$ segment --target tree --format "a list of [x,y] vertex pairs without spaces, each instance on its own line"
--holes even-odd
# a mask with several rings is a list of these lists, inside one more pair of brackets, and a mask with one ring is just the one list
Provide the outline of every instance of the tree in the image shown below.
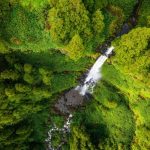
[[19,76],[18,72],[11,70],[4,70],[4,71],[0,73],[0,79],[4,80],[2,79],[6,80],[4,79],[16,80],[20,77]]
[[109,33],[110,35],[114,35],[121,27],[121,26],[123,23],[125,19],[125,17],[123,9],[117,6],[113,5],[108,5],[107,8],[109,12],[110,12],[113,17],[113,19],[109,26]]
[[[11,10],[8,11],[6,16],[2,21],[1,26],[2,29],[0,33],[1,33],[1,37],[5,42],[8,47],[13,49],[13,51],[23,51],[21,52],[28,51],[33,51],[35,52],[44,51],[47,49],[51,48],[55,48],[55,47],[50,38],[49,33],[44,30],[44,24],[45,26],[43,14],[35,12],[36,11],[29,11],[26,7],[22,7],[18,1],[17,0],[15,4],[7,3],[10,4]],[[34,2],[36,1],[23,1],[21,0],[21,3],[25,3],[27,2],[30,6],[30,4],[34,6]],[[43,2],[42,0],[41,4]],[[39,4],[38,4],[39,6],[41,5]]]
[[33,76],[27,73],[25,73],[23,78],[24,80],[25,81],[29,84],[33,84],[34,82],[35,81]]
[[45,85],[50,86],[51,84],[52,75],[51,72],[46,69],[43,68],[39,68],[39,72],[42,76],[42,80]]
[[80,129],[75,126],[74,126],[72,130],[72,135],[70,139],[70,150],[79,150],[77,149],[84,150],[88,150],[86,149],[94,150],[94,147],[90,141],[90,138],[88,134],[87,135],[83,128],[80,128]]
[[[51,83],[48,77],[52,77],[51,73],[48,69],[44,69],[44,82],[42,82],[41,74],[39,72],[39,68],[36,67],[29,64],[20,63],[20,59],[15,59],[15,55],[14,58],[12,53],[11,56],[8,55],[4,57],[4,58],[3,62],[7,64],[5,70],[1,71],[0,76],[0,132],[0,149],[6,149],[6,150],[11,148],[13,150],[17,147],[18,149],[23,148],[27,146],[29,146],[30,141],[28,141],[29,138],[33,132],[33,127],[31,127],[31,117],[34,116],[44,108],[45,109],[46,108],[45,103],[51,97],[51,93],[50,88]],[[12,128],[12,132],[8,134],[7,131]],[[30,124],[23,123],[25,120]],[[28,122],[30,119],[30,123]],[[25,143],[28,142],[28,144]]]
[[[104,36],[101,35],[102,32],[104,27],[104,16],[103,16],[101,11],[97,9],[91,8],[95,6],[88,6],[96,1],[88,0],[89,1],[73,0],[69,1],[67,0],[58,0],[55,4],[54,3],[49,11],[48,19],[49,29],[50,34],[52,39],[57,46],[59,50],[63,53],[67,54],[69,57],[75,60],[75,57],[73,56],[77,51],[77,55],[76,59],[78,59],[84,55],[89,54],[92,50],[95,47],[101,42],[104,40]],[[82,41],[77,45],[81,47],[78,49],[83,49],[83,45],[85,50],[84,53],[83,53],[78,50],[76,46],[71,49],[71,45],[77,41],[77,34],[78,36],[78,41]],[[92,11],[87,9],[90,7],[89,9],[93,9]],[[97,0],[96,3],[100,3]],[[102,3],[103,7],[105,4],[103,6],[104,0]]]
[[25,72],[30,74],[32,71],[32,65],[28,64],[24,64],[24,70]]
[[92,17],[93,21],[92,19],[93,23],[93,28],[95,33],[100,34],[102,31],[104,27],[104,21],[103,23],[104,17],[105,16],[103,16],[101,11],[100,10],[96,10],[94,14],[93,15],[93,19]]
[[96,2],[94,3],[95,5],[94,4],[95,10],[105,8],[107,5],[109,0],[93,0]]
[[[86,29],[90,29],[90,28],[89,24],[90,20],[88,16],[88,12],[84,6],[84,5],[81,0],[70,0],[72,1],[64,0],[59,0],[56,4],[56,6],[52,7],[49,11],[49,16],[48,20],[51,27],[50,29],[50,33],[52,38],[56,43],[60,44],[60,43],[64,44],[69,42],[70,38],[71,40],[73,36],[78,33],[81,34],[82,32],[83,37],[81,38],[86,38],[86,32],[85,34]],[[87,37],[88,39],[91,37]]]
[[9,52],[8,49],[2,40],[0,40],[0,53],[8,53]]
[[89,11],[93,13],[95,11],[106,7],[108,3],[108,0],[83,0],[84,4],[87,8]]
[[125,1],[117,0],[108,0],[108,4],[111,5],[117,6],[118,7],[122,9],[125,16],[125,18],[129,17],[130,13],[131,14],[136,3],[136,1],[134,0],[123,0]]
[[31,87],[29,87],[29,86],[17,83],[16,85],[15,83],[15,87],[16,91],[21,92],[25,92],[23,93],[30,92],[31,91]]
[[[116,40],[113,44],[115,48],[116,55],[114,59],[114,64],[115,64],[121,67],[122,65],[122,72],[124,69],[124,72],[129,73],[129,72],[134,74],[135,76],[136,72],[139,72],[143,74],[143,70],[145,72],[147,70],[150,63],[150,61],[147,59],[149,55],[148,44],[150,37],[150,28],[143,27],[139,27],[139,28],[134,29],[129,33],[125,35],[124,35],[119,39]],[[143,62],[145,63],[142,63]]]
[[139,7],[139,12],[138,25],[142,26],[143,28],[145,26],[150,27],[150,23],[149,22],[150,18],[149,15],[150,17],[149,4],[149,0],[143,0],[140,9]]
[[79,35],[77,34],[73,36],[73,37],[67,46],[63,49],[65,53],[66,51],[68,56],[69,54],[70,58],[71,58],[75,60],[76,60],[82,56],[84,52],[85,48],[84,47],[83,42]]
[[26,1],[22,0],[17,0],[19,1],[19,5],[20,4],[24,7],[32,11],[42,11],[44,7],[45,7],[49,4],[49,0],[41,0],[43,1],[39,0],[24,0]]

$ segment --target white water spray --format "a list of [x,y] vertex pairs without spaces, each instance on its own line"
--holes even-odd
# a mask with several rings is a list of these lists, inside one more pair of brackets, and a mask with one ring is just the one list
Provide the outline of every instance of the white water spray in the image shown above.
[[112,52],[114,48],[112,45],[110,48],[108,48],[104,55],[101,55],[97,60],[90,70],[89,71],[89,72],[85,80],[83,85],[78,86],[74,89],[78,90],[81,95],[85,95],[87,93],[91,93],[93,92],[93,88],[94,88],[98,80],[100,80],[101,76],[101,75],[100,71],[102,66]]
[[[70,128],[71,120],[73,116],[74,115],[70,114],[67,119],[67,120],[64,125],[63,128],[59,128],[55,126],[57,125],[54,125],[54,127],[48,131],[48,138],[45,140],[48,144],[48,150],[55,150],[55,149],[52,145],[52,137],[53,133],[57,132],[61,132],[63,135],[62,136],[62,138],[65,138],[63,136],[64,135],[70,132]],[[57,150],[61,148],[61,146],[65,143],[63,142],[62,142],[58,145]]]
[[[92,67],[89,71],[83,85],[78,86],[74,89],[77,90],[78,90],[80,94],[84,96],[87,93],[91,93],[93,92],[93,88],[94,88],[98,80],[100,80],[101,76],[100,70],[102,66],[109,56],[111,55],[114,48],[112,45],[111,47],[107,49],[106,53],[100,56]],[[52,145],[52,134],[55,132],[61,132],[65,135],[66,133],[70,132],[70,127],[72,116],[73,118],[72,114],[70,114],[66,122],[63,127],[64,128],[58,128],[55,126],[51,129],[48,131],[48,139],[47,137],[46,142],[48,142],[48,150],[55,150]],[[61,148],[61,147],[64,143],[65,142],[61,142],[58,146],[57,149]]]

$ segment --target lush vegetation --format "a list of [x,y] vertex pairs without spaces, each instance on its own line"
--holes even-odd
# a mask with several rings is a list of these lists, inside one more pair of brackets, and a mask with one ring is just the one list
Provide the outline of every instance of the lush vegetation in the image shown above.
[[[64,91],[76,86],[79,78],[92,64],[99,55],[95,50],[99,46],[110,37],[114,37],[120,31],[123,24],[132,14],[136,1],[134,0],[45,0],[4,0],[0,2],[0,149],[5,150],[46,150],[45,141],[49,129],[54,123],[61,128],[64,122],[64,118],[55,111],[54,106],[58,98]],[[75,112],[71,129],[71,133],[68,137],[68,144],[63,147],[64,150],[115,150],[146,150],[150,149],[150,92],[150,79],[149,81],[150,62],[149,58],[150,54],[150,8],[149,0],[143,0],[137,12],[137,25],[128,33],[115,39],[112,44],[115,48],[115,56],[111,57],[102,69],[103,77],[94,90],[93,96],[86,105]],[[52,143],[56,148],[61,137],[56,134]]]

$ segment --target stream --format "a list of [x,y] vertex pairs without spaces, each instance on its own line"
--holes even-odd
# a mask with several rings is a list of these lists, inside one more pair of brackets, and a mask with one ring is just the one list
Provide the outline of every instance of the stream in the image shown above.
[[[100,72],[102,67],[105,62],[112,54],[115,48],[112,46],[108,47],[109,43],[115,39],[127,33],[133,28],[134,28],[137,22],[137,19],[140,6],[142,1],[140,0],[138,0],[136,5],[135,6],[132,14],[127,21],[127,22],[124,23],[121,29],[122,30],[117,33],[116,33],[115,37],[108,40],[98,48],[102,50],[104,49],[105,51],[96,61],[89,71],[88,72],[85,79],[83,83],[65,93],[60,97],[55,105],[55,108],[60,112],[66,116],[68,116],[67,119],[67,120],[62,128],[58,128],[55,124],[54,127],[48,131],[48,136],[46,140],[45,140],[47,144],[47,150],[60,150],[63,144],[67,143],[63,140],[64,136],[70,132],[70,128],[72,117],[73,119],[72,111],[74,111],[74,109],[79,107],[83,105],[86,101],[85,98],[87,94],[92,94],[93,92],[93,88],[94,88],[96,84],[101,78],[102,77]],[[56,132],[61,132],[62,134],[62,141],[55,149],[52,145],[53,134]]]

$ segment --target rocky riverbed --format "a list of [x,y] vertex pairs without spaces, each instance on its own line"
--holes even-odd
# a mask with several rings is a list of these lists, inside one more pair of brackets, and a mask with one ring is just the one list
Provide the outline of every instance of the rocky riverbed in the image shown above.
[[57,103],[55,104],[55,108],[60,112],[64,114],[70,114],[71,110],[80,106],[82,106],[85,100],[85,97],[81,96],[83,95],[80,95],[78,91],[74,89],[72,89],[66,93],[58,99]]

